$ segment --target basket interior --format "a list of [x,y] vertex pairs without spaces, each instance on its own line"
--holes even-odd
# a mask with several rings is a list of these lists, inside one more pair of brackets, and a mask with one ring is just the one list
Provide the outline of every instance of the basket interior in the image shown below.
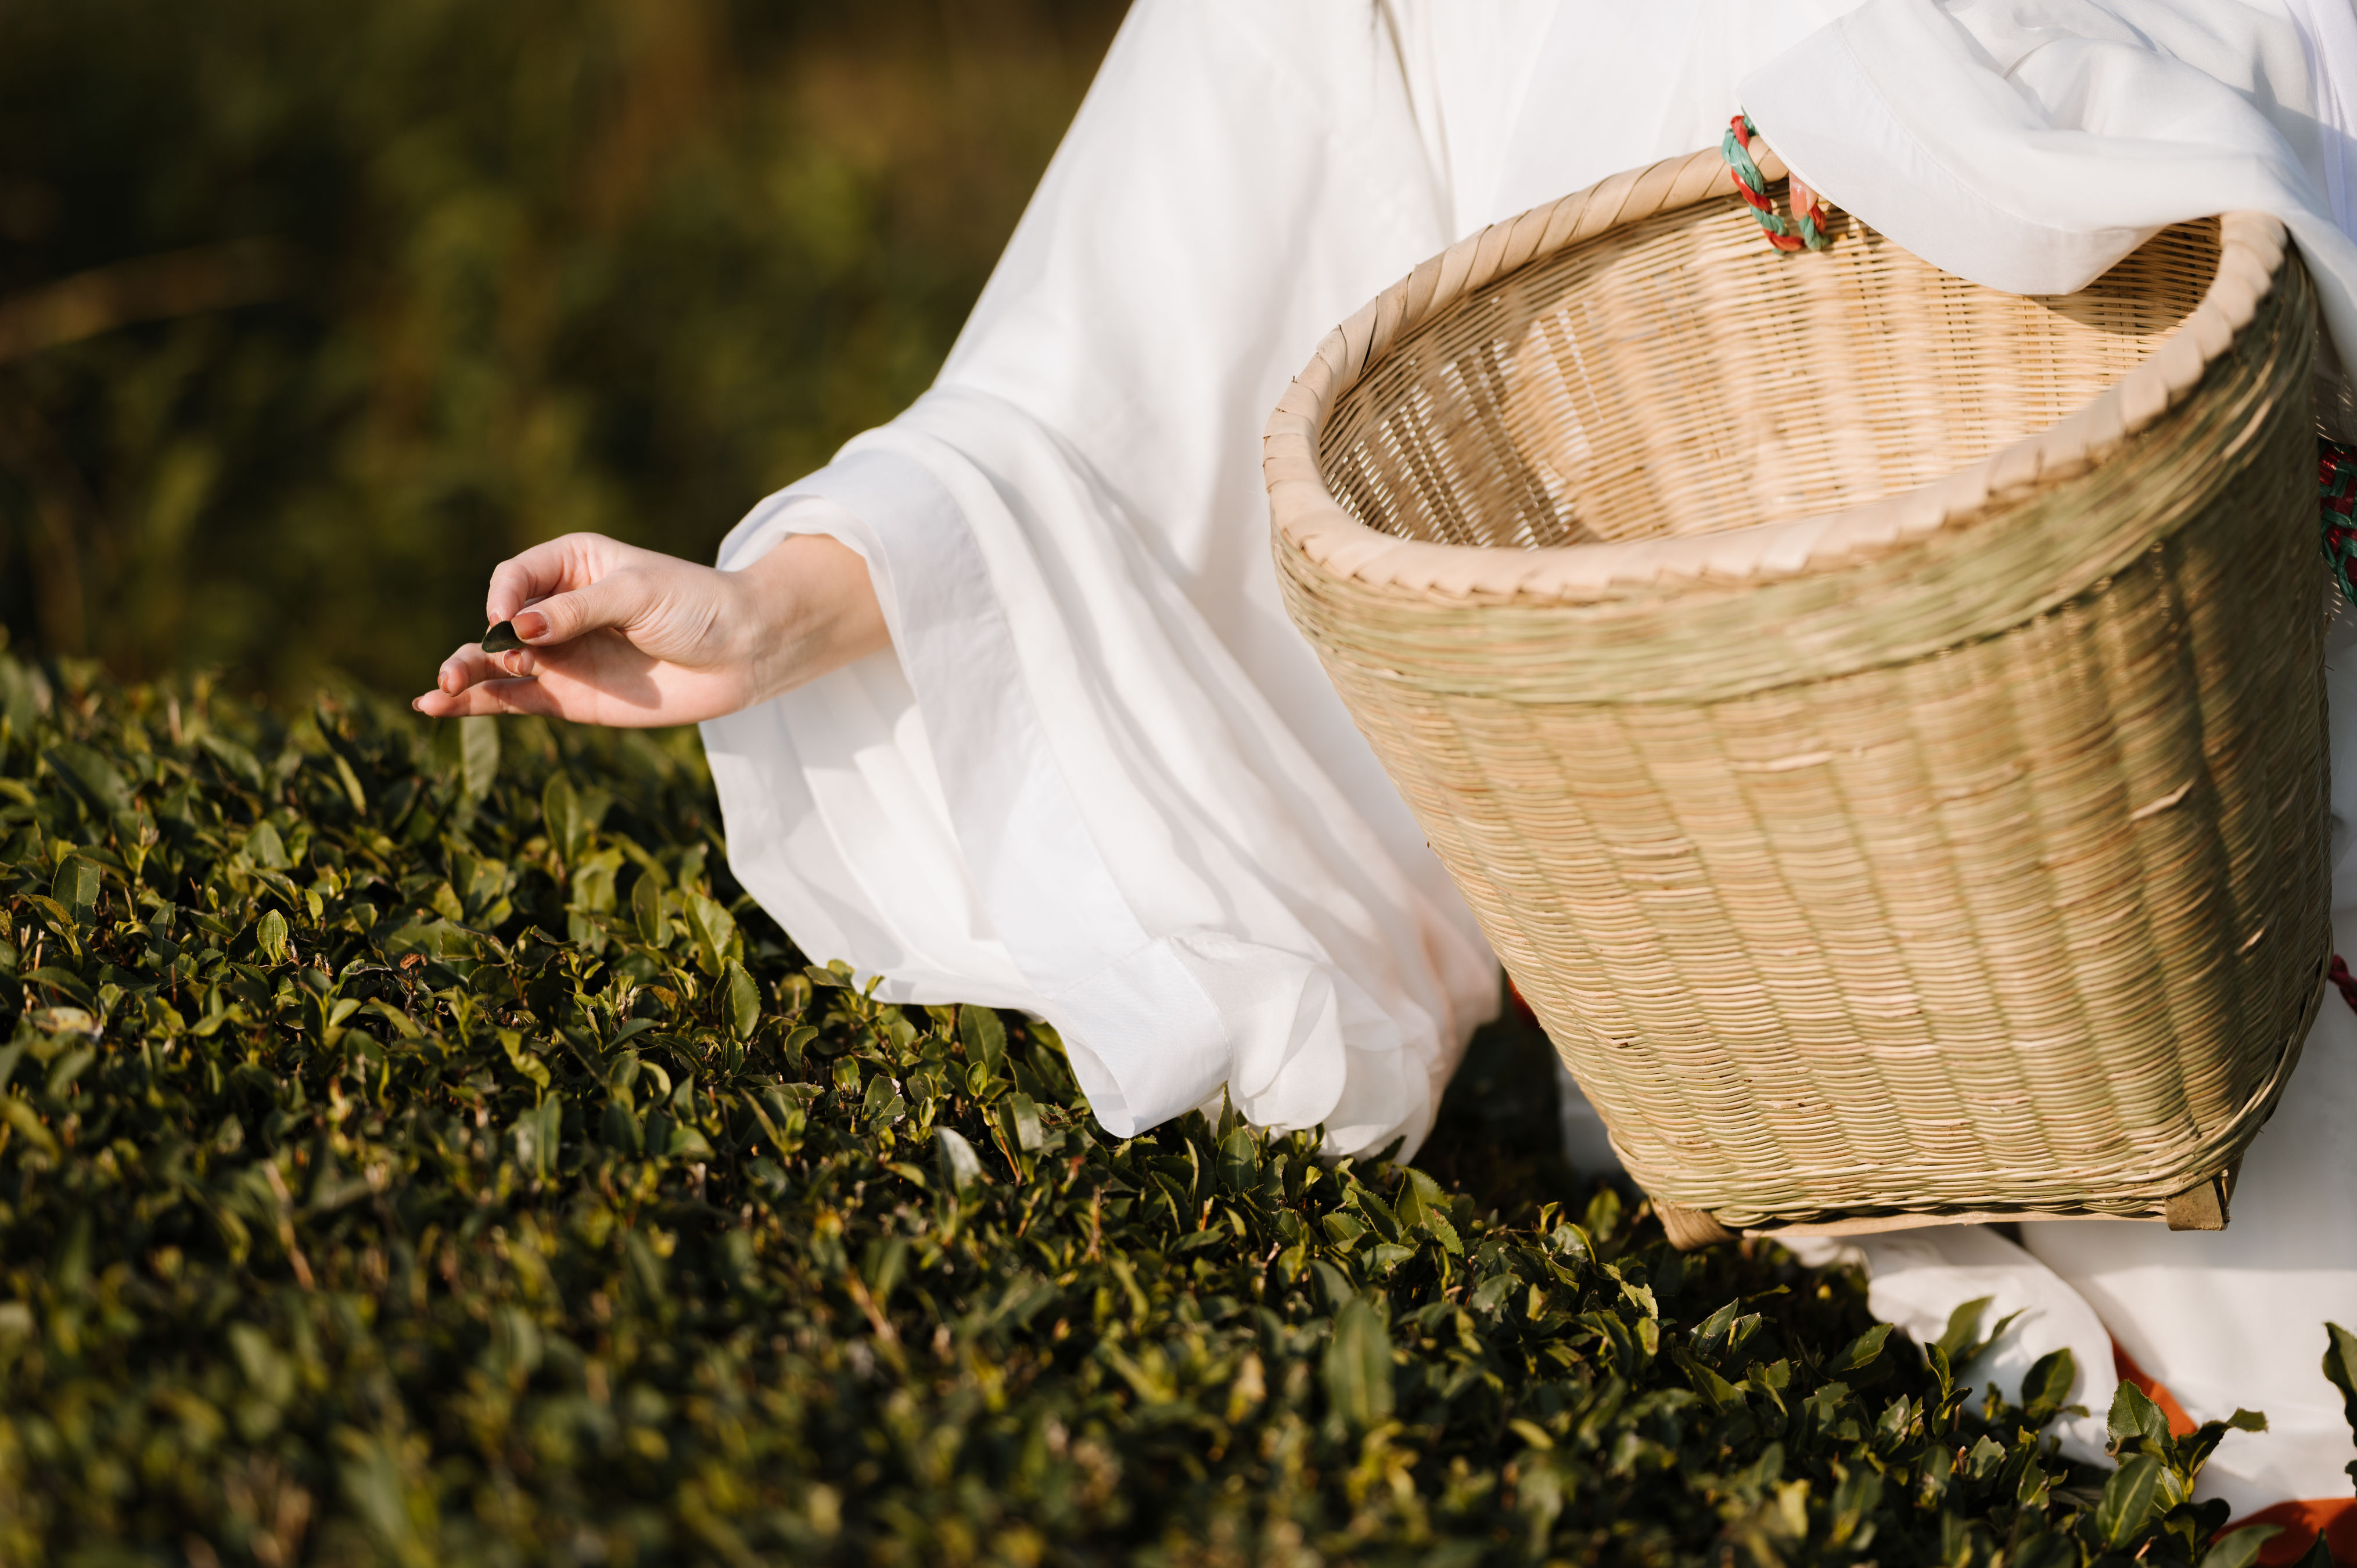
[[2167,229],[2083,292],[2051,298],[2011,295],[1944,274],[1838,211],[1830,252],[1788,254],[1769,247],[1746,209],[1731,197],[1642,220],[1535,263],[1446,308],[1402,340],[1339,399],[1319,439],[1320,466],[1330,491],[1363,524],[1398,537],[1512,549],[1720,532],[1834,510],[1912,489],[2057,422],[2107,388],[2154,350],[2205,295],[2218,262],[2218,223],[2212,219]]

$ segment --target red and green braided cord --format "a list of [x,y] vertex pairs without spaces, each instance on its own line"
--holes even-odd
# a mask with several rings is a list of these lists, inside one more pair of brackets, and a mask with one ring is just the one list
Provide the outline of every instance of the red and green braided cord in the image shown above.
[[1828,250],[1833,239],[1824,231],[1823,209],[1813,201],[1804,209],[1797,207],[1792,220],[1778,214],[1765,192],[1767,181],[1748,149],[1757,128],[1745,113],[1734,115],[1720,148],[1735,185],[1772,245],[1782,251]]
[[[2319,438],[2318,480],[2321,551],[2341,592],[2352,605],[2357,605],[2357,448]],[[1787,220],[1776,213],[1765,192],[1766,181],[1748,148],[1756,129],[1747,115],[1739,113],[1732,118],[1721,149],[1735,185],[1772,244],[1781,251],[1826,250],[1833,242],[1824,229],[1822,210],[1813,201]]]
[[2352,603],[2357,605],[2357,519],[2352,519],[2352,510],[2357,510],[2357,449],[2319,437],[2318,479],[2321,550],[2339,586]]

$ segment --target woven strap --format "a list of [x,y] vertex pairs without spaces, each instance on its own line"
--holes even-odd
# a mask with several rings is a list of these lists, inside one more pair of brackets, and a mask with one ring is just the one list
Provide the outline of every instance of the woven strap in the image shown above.
[[1720,149],[1732,180],[1771,244],[1782,251],[1824,251],[1833,243],[1825,230],[1826,215],[1815,193],[1796,177],[1790,181],[1794,209],[1792,220],[1779,216],[1765,191],[1767,181],[1750,154],[1749,143],[1757,129],[1747,114],[1738,113],[1731,120]]

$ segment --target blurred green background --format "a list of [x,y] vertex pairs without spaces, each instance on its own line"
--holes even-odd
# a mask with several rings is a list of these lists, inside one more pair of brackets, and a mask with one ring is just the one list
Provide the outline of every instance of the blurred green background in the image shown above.
[[532,541],[585,528],[699,559],[759,497],[821,464],[840,442],[898,412],[930,381],[1112,38],[1123,0],[362,0],[13,1],[0,6],[0,619],[18,650],[97,658],[126,679],[210,666],[241,685],[293,696],[332,671],[403,695],[424,688],[447,650],[479,631],[489,568]]

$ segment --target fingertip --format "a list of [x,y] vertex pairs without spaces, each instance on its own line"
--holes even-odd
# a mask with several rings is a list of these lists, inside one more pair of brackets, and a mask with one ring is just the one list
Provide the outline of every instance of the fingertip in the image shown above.
[[538,610],[524,610],[517,613],[511,621],[517,637],[528,642],[536,640],[547,635],[549,628],[547,618]]

